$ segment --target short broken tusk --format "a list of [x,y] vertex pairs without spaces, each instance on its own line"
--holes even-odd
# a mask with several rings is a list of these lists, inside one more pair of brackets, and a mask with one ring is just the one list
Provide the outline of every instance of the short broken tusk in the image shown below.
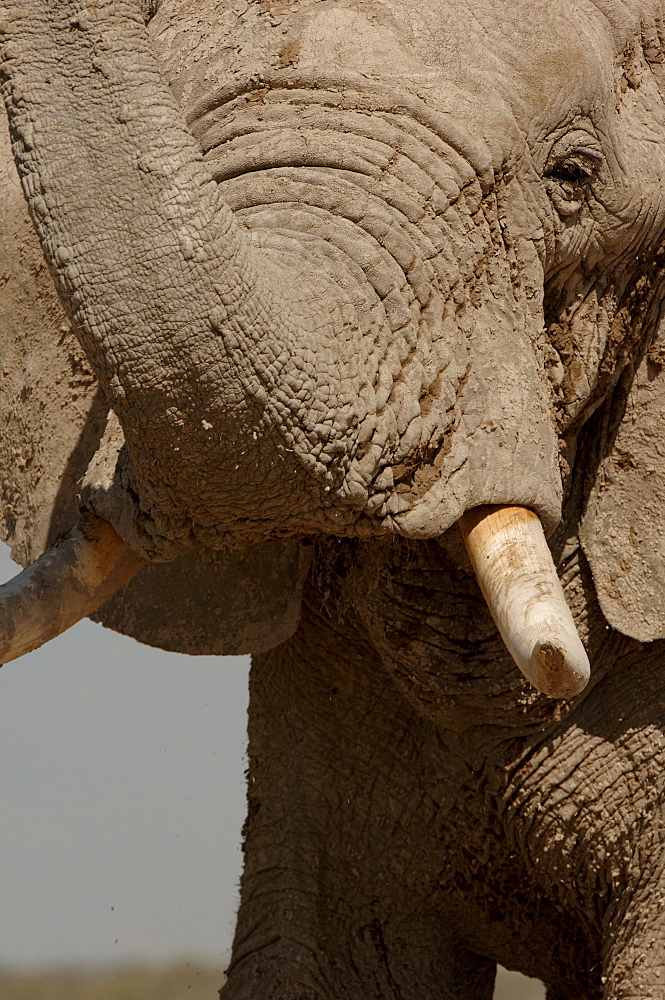
[[458,522],[481,589],[506,646],[521,671],[538,690],[555,698],[570,698],[583,690],[589,680],[590,668],[588,657],[579,637],[561,587],[541,523],[536,514],[524,507],[486,505],[467,510]]
[[135,576],[146,563],[142,558],[128,548],[109,523],[92,514],[86,514],[78,525],[49,549],[34,563],[0,588],[0,664],[6,663],[35,649],[63,632],[95,610]]

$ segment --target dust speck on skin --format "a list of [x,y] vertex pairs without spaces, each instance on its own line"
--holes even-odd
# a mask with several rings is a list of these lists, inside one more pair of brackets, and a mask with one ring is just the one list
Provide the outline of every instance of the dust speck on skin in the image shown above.
[[300,50],[300,43],[297,39],[293,39],[285,44],[280,51],[279,56],[278,67],[283,69],[297,64]]
[[285,13],[291,7],[291,0],[260,0],[260,5],[261,13],[268,14],[273,16]]

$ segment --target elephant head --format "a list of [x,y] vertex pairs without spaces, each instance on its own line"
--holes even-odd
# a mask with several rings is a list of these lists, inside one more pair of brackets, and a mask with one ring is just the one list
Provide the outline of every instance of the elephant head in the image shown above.
[[[39,242],[32,236],[8,161],[2,255],[7,341],[3,449],[5,533],[25,563],[77,519],[75,496],[86,517],[74,536],[13,586],[5,604],[12,657],[104,602],[102,621],[154,644],[194,652],[258,651],[282,641],[296,628],[309,542],[321,536],[439,538],[460,518],[466,538],[477,528],[476,507],[507,505],[535,512],[546,533],[586,502],[581,536],[608,622],[640,640],[665,635],[665,603],[651,600],[652,581],[663,575],[659,526],[665,483],[656,426],[665,398],[659,342],[665,174],[662,11],[659,2],[515,3],[302,2],[292,6],[213,0],[136,3],[131,0],[2,0],[2,84],[18,171]],[[571,672],[565,685],[540,682],[551,693],[574,694],[587,680],[585,657],[566,612],[541,531],[518,527],[495,559],[483,538],[469,548],[498,625],[527,673],[534,639],[556,673],[562,648]],[[551,594],[561,635],[547,644],[525,609],[540,591]],[[49,587],[56,565],[74,579],[46,626],[33,581]],[[101,536],[113,580],[92,584],[80,564]],[[579,456],[581,434],[598,408],[604,409],[594,453]],[[521,574],[528,584],[518,609],[501,591]],[[54,299],[45,259],[65,310]]]

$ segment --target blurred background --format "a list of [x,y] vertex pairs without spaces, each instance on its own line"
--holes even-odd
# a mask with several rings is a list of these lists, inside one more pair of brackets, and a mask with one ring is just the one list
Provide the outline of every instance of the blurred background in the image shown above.
[[[215,1000],[231,944],[241,865],[240,837],[244,813],[248,657],[191,657],[158,651],[85,620],[59,639],[0,670],[0,998],[10,1000]],[[542,984],[502,970],[497,981],[496,1000],[544,1000]],[[0,582],[19,571],[0,542]]]

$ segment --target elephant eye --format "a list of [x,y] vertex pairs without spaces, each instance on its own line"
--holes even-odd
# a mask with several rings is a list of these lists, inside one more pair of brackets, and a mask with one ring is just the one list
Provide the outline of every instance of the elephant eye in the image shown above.
[[547,188],[555,208],[561,217],[570,217],[576,215],[581,211],[585,198],[585,188],[597,173],[603,161],[603,154],[598,140],[587,131],[577,130],[559,139],[551,150],[544,174]]
[[550,170],[548,176],[563,182],[574,183],[580,183],[592,176],[592,171],[573,160],[565,160]]

